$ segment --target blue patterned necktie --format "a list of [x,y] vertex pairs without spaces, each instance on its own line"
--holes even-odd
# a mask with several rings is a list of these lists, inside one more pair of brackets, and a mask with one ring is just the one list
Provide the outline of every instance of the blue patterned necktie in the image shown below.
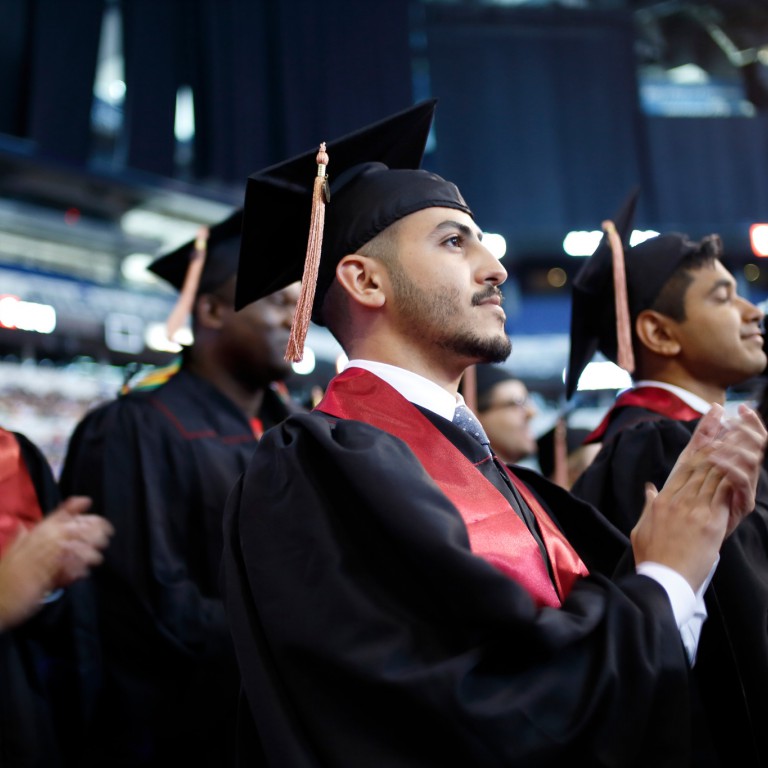
[[490,442],[481,424],[474,414],[464,405],[460,405],[456,407],[452,422],[469,434],[482,445],[489,456],[492,455],[490,447]]

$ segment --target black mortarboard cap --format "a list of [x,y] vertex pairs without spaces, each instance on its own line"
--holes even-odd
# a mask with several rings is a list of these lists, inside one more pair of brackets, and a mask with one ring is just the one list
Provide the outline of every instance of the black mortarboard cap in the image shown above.
[[[419,168],[430,129],[436,102],[431,99],[327,144],[330,198],[326,206],[321,256],[312,316],[317,322],[324,295],[333,280],[338,261],[345,255],[353,253],[379,233],[404,216],[429,207],[448,207],[471,213],[455,185]],[[317,174],[317,148],[253,174],[247,180],[236,304],[240,307],[302,278],[310,224],[314,181]]]
[[[595,252],[584,265],[575,279],[572,299],[571,344],[569,363],[566,379],[566,397],[570,398],[575,390],[580,376],[596,351],[601,351],[610,361],[617,362],[617,330],[612,261],[610,247],[605,235]],[[686,257],[702,249],[705,241],[692,242],[687,235],[673,232],[652,237],[633,247],[626,247],[631,230],[637,191],[633,191],[614,222],[625,247],[624,251],[629,319],[631,327],[641,312],[653,306],[664,286]],[[720,240],[716,235],[705,239],[712,244],[708,249],[713,256],[720,256]]]
[[[205,261],[197,288],[196,294],[211,292],[220,286],[237,273],[240,245],[240,234],[242,223],[242,210],[238,209],[224,220],[210,227],[208,232]],[[184,284],[190,261],[196,247],[196,240],[191,240],[175,250],[161,256],[148,266],[151,271],[180,291]]]

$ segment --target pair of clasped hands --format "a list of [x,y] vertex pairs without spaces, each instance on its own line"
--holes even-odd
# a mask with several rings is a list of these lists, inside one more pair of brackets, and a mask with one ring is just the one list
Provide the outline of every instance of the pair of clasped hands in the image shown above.
[[737,418],[726,419],[722,406],[715,404],[702,418],[685,450],[681,453],[671,473],[660,491],[648,483],[644,510],[630,537],[636,562],[651,561],[668,566],[682,575],[695,591],[703,584],[717,558],[722,542],[755,507],[756,490],[768,433],[757,413],[743,404],[739,406]]
[[91,505],[90,498],[73,496],[65,500],[50,514],[28,531],[23,526],[0,558],[0,632],[23,623],[37,612],[51,594],[88,575],[91,568],[101,563],[105,549],[113,532],[111,524],[102,517],[87,513]]

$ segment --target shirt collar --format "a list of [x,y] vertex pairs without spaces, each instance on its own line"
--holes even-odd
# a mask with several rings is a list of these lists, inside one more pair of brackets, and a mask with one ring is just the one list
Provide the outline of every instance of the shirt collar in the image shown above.
[[663,382],[652,380],[641,380],[634,383],[634,388],[639,388],[645,386],[650,387],[654,387],[666,390],[674,394],[689,406],[703,415],[709,411],[712,404],[695,394],[678,386]]
[[374,361],[355,359],[348,362],[344,369],[354,367],[364,369],[376,375],[391,386],[409,401],[449,420],[453,419],[455,408],[465,403],[460,393],[455,397],[444,389],[434,382],[411,371],[392,365]]

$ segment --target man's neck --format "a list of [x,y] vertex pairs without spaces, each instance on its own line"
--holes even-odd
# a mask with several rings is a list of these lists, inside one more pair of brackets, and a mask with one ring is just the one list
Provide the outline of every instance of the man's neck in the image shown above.
[[468,364],[463,366],[457,363],[450,367],[446,362],[447,355],[443,355],[441,360],[437,361],[431,359],[418,350],[404,345],[390,344],[374,346],[368,345],[364,347],[356,347],[349,350],[349,358],[369,361],[392,366],[410,372],[430,381],[442,388],[453,396],[457,396],[462,375]]
[[210,366],[202,366],[193,361],[189,361],[186,366],[187,370],[195,374],[209,383],[235,404],[245,415],[249,419],[256,418],[261,410],[264,396],[264,387],[246,386],[223,369]]

